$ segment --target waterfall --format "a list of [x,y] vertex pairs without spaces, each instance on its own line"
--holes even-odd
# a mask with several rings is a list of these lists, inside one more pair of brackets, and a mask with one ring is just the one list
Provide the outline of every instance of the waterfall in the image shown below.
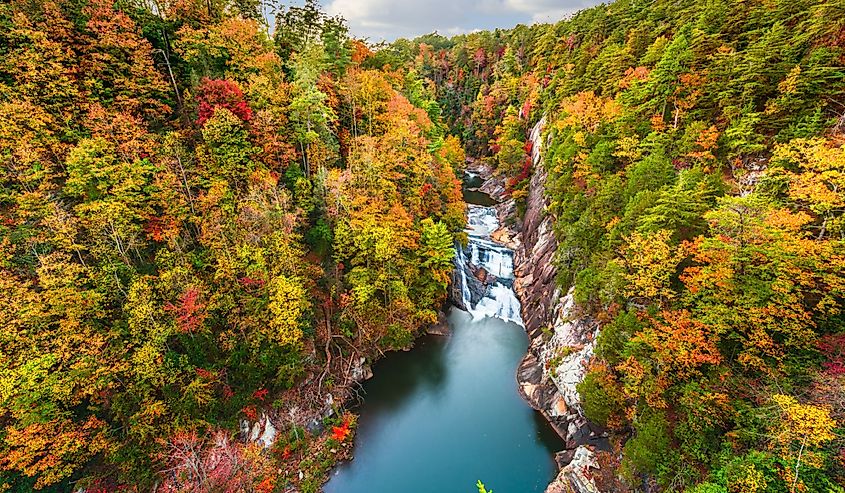
[[468,244],[464,247],[458,245],[457,259],[463,304],[475,320],[491,317],[522,325],[519,303],[512,288],[514,276],[513,269],[513,251],[493,241],[490,237],[500,226],[495,208],[469,204],[468,209],[468,223],[466,231],[468,235]]
[[458,268],[461,278],[461,282],[462,298],[465,306],[470,307],[471,293],[468,282],[466,271],[464,267],[467,263],[466,256],[462,247],[458,244],[457,248],[458,254]]

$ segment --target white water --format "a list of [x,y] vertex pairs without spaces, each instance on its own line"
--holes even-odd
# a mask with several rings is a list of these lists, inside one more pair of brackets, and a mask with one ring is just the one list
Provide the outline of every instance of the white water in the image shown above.
[[499,278],[506,279],[513,279],[513,255],[510,250],[494,242],[480,238],[472,238],[467,246],[470,252],[470,260],[474,266],[484,267],[487,272]]
[[500,227],[495,208],[469,204],[468,209],[468,223],[467,232],[469,236],[468,245],[464,248],[459,248],[458,257],[460,265],[464,266],[467,262],[476,267],[482,267],[490,274],[496,277],[495,281],[487,290],[486,294],[476,305],[472,306],[470,289],[467,284],[466,269],[460,268],[464,304],[475,321],[488,317],[497,318],[523,326],[520,311],[520,304],[511,288],[499,280],[513,280],[513,251],[490,240],[490,235]]
[[499,227],[499,223],[496,210],[492,207],[488,207],[472,204],[468,204],[468,214],[467,233],[474,237],[483,239],[488,238]]
[[523,326],[523,324],[520,313],[520,304],[515,295],[512,289],[505,286],[500,283],[496,283],[491,287],[489,295],[485,297],[477,304],[475,308],[469,310],[474,320],[478,320],[488,317],[497,318]]
[[[465,269],[461,268],[459,271],[461,276],[462,288],[462,298],[466,306],[469,307],[471,296],[470,289],[468,285],[467,277]],[[466,256],[464,252],[463,248],[458,247],[457,249],[458,253],[459,265],[463,266],[467,264]]]

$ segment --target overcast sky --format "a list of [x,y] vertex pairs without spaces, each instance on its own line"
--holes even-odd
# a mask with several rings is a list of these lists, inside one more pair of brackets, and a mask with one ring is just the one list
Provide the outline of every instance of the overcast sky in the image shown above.
[[435,31],[447,36],[498,27],[509,28],[521,23],[554,22],[575,11],[601,3],[601,0],[320,0],[330,14],[341,14],[348,22],[352,34],[359,37],[367,37],[374,42],[382,40],[391,41],[400,37],[410,38]]

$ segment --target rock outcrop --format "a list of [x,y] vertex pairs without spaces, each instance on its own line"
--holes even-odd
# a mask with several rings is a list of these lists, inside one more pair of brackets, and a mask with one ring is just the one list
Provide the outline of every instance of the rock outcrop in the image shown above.
[[[455,248],[459,252],[454,261],[455,268],[451,273],[450,293],[449,298],[451,303],[461,310],[468,311],[476,306],[486,295],[489,289],[489,285],[496,279],[495,276],[489,276],[485,270],[476,266],[465,260],[463,251],[459,245]],[[469,295],[468,299],[470,306],[467,306],[463,290],[467,289]],[[484,270],[483,274],[479,273]]]
[[548,487],[545,493],[570,493],[573,491],[581,493],[601,493],[592,478],[599,466],[595,459],[594,453],[588,446],[579,446],[574,452],[572,458],[567,465],[562,468],[555,479]]
[[429,327],[426,332],[431,335],[442,336],[448,336],[451,334],[451,330],[449,326],[447,317],[443,311],[438,311],[437,316],[437,322]]
[[241,435],[246,441],[260,445],[263,449],[267,449],[271,447],[275,441],[278,432],[276,428],[273,424],[270,418],[266,413],[262,413],[258,420],[250,426],[250,422],[246,420],[241,420]]

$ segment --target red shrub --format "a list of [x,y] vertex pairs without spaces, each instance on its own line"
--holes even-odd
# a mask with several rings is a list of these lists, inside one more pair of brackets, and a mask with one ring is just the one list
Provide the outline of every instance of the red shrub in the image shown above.
[[268,390],[263,388],[258,390],[257,390],[253,393],[252,397],[260,401],[264,401],[266,397],[268,394]]
[[845,334],[833,334],[821,337],[817,345],[818,350],[829,360],[822,364],[830,375],[845,375]]
[[345,440],[351,433],[350,426],[350,421],[347,417],[343,422],[341,426],[332,426],[332,438],[336,440],[341,442]]

